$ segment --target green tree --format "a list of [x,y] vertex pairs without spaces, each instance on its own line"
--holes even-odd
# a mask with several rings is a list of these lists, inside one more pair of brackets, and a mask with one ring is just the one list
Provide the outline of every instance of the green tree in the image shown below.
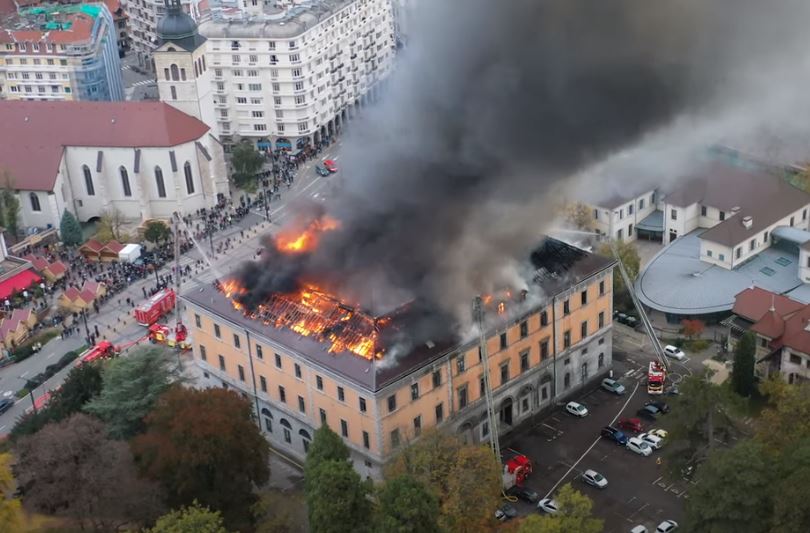
[[371,491],[371,483],[361,481],[360,477],[349,461],[339,460],[324,460],[309,472],[311,478],[307,484],[306,493],[310,528],[313,533],[352,533],[372,530],[372,507],[368,496]]
[[101,394],[85,405],[85,411],[95,415],[107,423],[110,434],[113,438],[127,439],[142,431],[144,427],[144,418],[150,411],[160,395],[168,388],[173,376],[170,364],[162,348],[145,348],[137,351],[128,357],[123,357],[112,360],[103,372],[103,388]]
[[167,241],[171,238],[171,230],[166,224],[161,221],[155,220],[151,221],[147,222],[144,232],[144,238],[148,241],[154,244]]
[[75,246],[80,244],[83,240],[82,230],[78,221],[74,215],[70,211],[66,209],[63,214],[60,223],[60,232],[63,243],[67,246]]
[[235,145],[231,153],[232,179],[235,185],[239,188],[251,193],[256,191],[258,183],[257,174],[261,171],[264,161],[264,157],[248,142],[240,142]]
[[159,518],[153,528],[149,529],[147,533],[228,533],[223,524],[223,520],[219,512],[213,511],[194,502],[192,505],[173,511]]
[[686,523],[684,529],[694,533],[735,533],[741,531],[756,533],[768,531],[771,520],[774,491],[773,462],[760,444],[753,440],[746,440],[729,449],[719,449],[711,452],[708,459],[698,470],[695,487],[690,488],[689,498],[686,502]]
[[105,243],[114,240],[121,242],[128,240],[128,235],[121,230],[126,221],[122,212],[116,208],[113,208],[102,212],[97,228],[97,232],[94,238],[100,242]]
[[731,375],[731,386],[734,391],[741,396],[745,397],[749,397],[755,389],[755,364],[756,338],[753,332],[747,331],[741,338],[736,345],[734,353],[734,363]]
[[810,508],[807,504],[806,491],[797,488],[810,486],[810,444],[806,444],[797,449],[788,450],[783,454],[778,468],[777,481],[773,488],[772,493],[779,496],[773,498],[773,519],[770,533],[789,533],[801,531],[810,531]]
[[[640,258],[637,248],[634,243],[621,240],[615,240],[611,242],[615,247],[616,253],[624,266],[630,280],[633,281],[637,278],[640,271]],[[613,290],[616,295],[623,294],[627,291],[622,275],[617,268],[613,276]],[[609,257],[615,257],[611,243],[604,243],[598,250],[598,254]]]
[[598,533],[602,531],[604,526],[603,520],[592,517],[592,501],[586,496],[576,490],[568,483],[561,487],[555,498],[559,508],[559,512],[552,515],[533,515],[523,522],[518,530],[519,533]]
[[439,508],[438,501],[432,493],[428,491],[422,483],[408,476],[403,475],[386,481],[378,493],[379,508],[378,513],[378,531],[382,531],[394,533],[431,533],[441,531],[438,524]]
[[309,529],[305,497],[301,492],[284,491],[273,488],[267,488],[260,493],[260,498],[253,510],[256,521],[255,533],[308,533]]
[[312,477],[309,474],[322,463],[329,460],[340,461],[348,461],[350,456],[349,450],[341,438],[325,424],[315,431],[314,436],[307,455],[304,467],[305,483]]
[[11,460],[11,454],[4,453],[0,455],[0,531],[22,531],[26,522],[26,518],[19,499],[13,498],[7,496],[14,490],[14,480],[12,475],[10,466]]
[[758,421],[755,438],[764,445],[764,449],[776,453],[800,447],[805,443],[810,441],[810,383],[789,385],[780,378],[766,380],[760,387],[760,391],[768,397],[768,405],[762,412]]
[[20,208],[20,204],[17,196],[15,192],[16,188],[14,178],[6,170],[0,178],[0,225],[6,229],[16,243],[18,232],[18,224]]
[[162,395],[146,419],[146,432],[133,438],[132,446],[142,471],[165,488],[171,508],[196,502],[222,512],[226,526],[231,529],[252,529],[252,509],[257,500],[253,488],[265,483],[269,477],[269,445],[254,421],[251,404],[234,392],[216,388],[199,390],[174,385]]

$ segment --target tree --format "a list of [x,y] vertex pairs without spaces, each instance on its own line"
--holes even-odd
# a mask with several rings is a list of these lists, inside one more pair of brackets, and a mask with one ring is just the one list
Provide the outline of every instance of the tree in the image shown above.
[[121,228],[126,222],[123,213],[115,207],[102,212],[97,228],[97,232],[95,236],[96,240],[103,243],[113,240],[120,242],[128,240],[128,235],[122,232]]
[[171,230],[166,224],[161,221],[155,220],[151,221],[147,222],[144,232],[144,238],[148,241],[154,244],[167,241],[171,238]]
[[223,520],[219,512],[213,511],[194,502],[191,506],[182,508],[171,512],[159,518],[153,528],[149,529],[147,533],[228,533],[223,524]]
[[306,484],[312,478],[309,474],[322,463],[329,460],[340,461],[348,461],[350,456],[349,450],[341,438],[325,424],[315,431],[314,436],[307,455],[304,467],[304,478]]
[[753,332],[747,331],[741,338],[736,345],[734,353],[734,363],[731,375],[731,385],[733,390],[742,397],[749,397],[755,389],[755,363],[756,339]]
[[705,324],[700,320],[696,319],[692,320],[688,319],[681,320],[682,333],[690,340],[701,336],[705,329]]
[[168,388],[173,376],[164,350],[158,348],[144,348],[125,358],[118,358],[111,361],[103,372],[103,388],[101,394],[85,405],[85,411],[95,415],[107,423],[110,434],[113,438],[127,439],[142,431],[144,427],[143,418],[149,413],[159,396]]
[[772,494],[779,496],[773,499],[773,515],[771,533],[790,533],[798,531],[810,531],[810,509],[807,505],[805,490],[795,490],[799,487],[806,487],[810,480],[810,445],[806,444],[797,449],[785,450],[779,463],[776,485],[773,488]]
[[773,462],[760,444],[752,440],[746,440],[729,449],[720,449],[713,451],[697,473],[696,485],[690,489],[689,498],[686,502],[686,519],[685,530],[696,533],[732,533],[740,531],[755,533],[768,531],[771,519],[772,497],[776,494],[773,485]]
[[810,384],[806,383],[790,385],[777,378],[765,381],[760,388],[761,393],[768,397],[768,405],[762,412],[757,424],[756,439],[763,444],[765,449],[775,453],[800,447],[804,443],[810,441]]
[[126,443],[109,439],[106,435],[106,429],[100,421],[82,414],[76,414],[62,422],[48,425],[35,435],[23,437],[16,444],[15,449],[18,461],[16,467],[19,482],[24,495],[24,504],[36,511],[73,520],[83,529],[89,528],[96,531],[114,531],[127,524],[145,524],[159,515],[162,509],[158,487],[138,477],[129,447]]
[[[612,243],[616,250],[618,257],[624,266],[630,280],[633,281],[637,278],[640,270],[640,258],[636,246],[631,242],[620,240],[614,240]],[[626,292],[626,289],[623,278],[617,268],[613,276],[613,289],[615,294],[621,294]],[[613,249],[610,243],[606,243],[599,247],[598,253],[603,256],[614,257]]]
[[70,211],[66,209],[63,214],[60,223],[60,232],[63,243],[67,246],[75,246],[79,244],[83,241],[83,237],[82,230],[77,219]]
[[6,452],[0,455],[0,531],[19,531],[23,530],[26,518],[19,499],[13,498],[7,496],[14,488],[14,480],[10,469],[11,455]]
[[146,420],[146,432],[134,438],[132,444],[138,462],[144,473],[161,484],[166,490],[169,505],[173,507],[192,504],[196,500],[202,505],[221,511],[227,527],[234,529],[246,529],[251,527],[252,514],[251,509],[257,500],[253,490],[255,485],[265,484],[269,477],[269,446],[253,419],[251,404],[234,392],[221,389],[196,390],[174,385],[163,394]]
[[594,216],[593,218],[594,209],[586,204],[579,202],[575,202],[566,204],[563,209],[563,214],[567,222],[576,228],[586,231],[592,231],[594,227]]
[[256,522],[255,533],[307,533],[309,529],[305,497],[299,492],[286,491],[271,488],[261,491],[259,501],[253,509]]
[[439,507],[438,502],[434,495],[427,490],[423,484],[411,477],[402,475],[385,482],[378,495],[379,506],[378,513],[378,531],[382,531],[394,533],[432,533],[441,531],[437,521],[439,514]]
[[239,188],[251,193],[256,191],[258,180],[257,175],[261,170],[264,163],[264,157],[248,142],[240,142],[235,145],[231,153],[232,179],[235,185]]
[[9,233],[16,243],[18,233],[18,224],[20,208],[19,200],[15,192],[16,188],[15,179],[5,170],[0,178],[0,226],[3,226]]
[[372,531],[371,519],[372,513],[371,503],[368,496],[371,490],[371,483],[361,481],[360,477],[349,461],[337,460],[325,460],[309,471],[312,478],[307,485],[306,493],[310,528],[315,533],[348,533]]
[[592,502],[588,497],[576,490],[568,483],[563,486],[555,497],[557,503],[559,507],[559,512],[552,515],[533,515],[523,522],[518,530],[519,533],[597,533],[602,531],[604,526],[603,520],[591,517]]

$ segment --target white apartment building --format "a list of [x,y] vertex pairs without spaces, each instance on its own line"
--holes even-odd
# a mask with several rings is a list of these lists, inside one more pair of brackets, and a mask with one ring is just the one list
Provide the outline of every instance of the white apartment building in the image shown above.
[[229,190],[222,148],[204,123],[161,102],[42,102],[10,101],[0,103],[0,175],[9,175],[18,194],[21,227],[58,227],[64,211],[69,210],[82,222],[100,217],[104,211],[116,209],[128,220],[143,221],[154,218],[169,218],[174,211],[185,214],[213,206],[221,196],[228,196]]
[[[158,22],[165,16],[168,10],[169,0],[124,0],[129,26],[129,36],[131,47],[137,58],[140,66],[149,71],[155,69],[152,55],[159,42],[157,31]],[[182,10],[190,16],[193,20],[198,21],[207,13],[208,0],[180,0]]]
[[191,18],[173,6],[157,30],[163,41],[154,54],[160,99],[204,121],[227,147],[237,139],[249,139],[261,150],[300,149],[336,132],[361,106],[377,98],[381,82],[391,73],[396,48],[391,0],[310,0],[306,2],[281,2],[277,5],[262,4],[259,0],[237,9],[211,8],[211,18],[197,28]]
[[594,231],[611,239],[630,241],[636,240],[640,223],[652,215],[656,210],[656,193],[653,188],[629,195],[615,195],[610,198],[587,204],[592,210],[592,222]]

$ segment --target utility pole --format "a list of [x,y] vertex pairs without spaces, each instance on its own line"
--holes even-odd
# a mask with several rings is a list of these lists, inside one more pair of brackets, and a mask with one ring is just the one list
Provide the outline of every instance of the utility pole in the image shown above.
[[476,296],[473,302],[473,317],[477,324],[479,329],[479,349],[481,353],[481,358],[484,370],[485,396],[489,428],[490,445],[497,461],[501,462],[501,457],[498,432],[498,420],[495,408],[491,385],[490,372],[486,339],[485,314],[484,305],[481,296]]
[[176,344],[175,349],[177,353],[178,371],[182,371],[181,351],[180,347],[177,343],[177,336],[178,330],[182,323],[180,313],[180,291],[181,283],[180,260],[180,243],[179,239],[180,235],[179,227],[180,223],[180,214],[176,211],[173,218],[174,240],[174,252],[175,274],[174,278],[175,292],[175,340]]
[[34,414],[37,414],[37,410],[33,392],[37,385],[32,386],[33,382],[26,378],[18,375],[18,379],[25,381],[28,392],[32,403],[32,407]]

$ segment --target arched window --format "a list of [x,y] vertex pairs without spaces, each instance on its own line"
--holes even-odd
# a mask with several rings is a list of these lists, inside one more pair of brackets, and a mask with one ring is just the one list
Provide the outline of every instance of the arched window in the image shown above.
[[172,100],[177,100],[177,94],[175,86],[170,86],[170,91]]
[[261,411],[262,416],[264,417],[265,427],[268,432],[272,434],[272,421],[273,417],[271,412],[267,408],[263,408]]
[[185,68],[181,68],[180,71],[180,77],[182,81],[186,81],[186,72]]
[[291,443],[291,426],[289,422],[285,419],[280,419],[280,423],[283,427],[284,439],[286,443]]
[[158,193],[158,197],[165,198],[166,196],[165,182],[164,181],[162,170],[159,166],[155,166],[155,179]]
[[179,81],[179,70],[177,65],[173,63],[170,67],[171,77],[172,81]]
[[37,195],[33,192],[31,192],[30,195],[30,199],[32,211],[38,212],[42,210],[41,209],[40,201]]
[[94,196],[95,194],[94,186],[90,169],[87,165],[83,165],[82,169],[83,171],[86,188],[87,194],[89,196]]
[[122,165],[119,169],[122,184],[123,192],[125,197],[131,197],[132,193],[127,171]]
[[164,68],[164,76],[166,81],[169,81],[170,79],[170,72],[168,68]]
[[187,161],[184,165],[184,172],[187,191],[189,195],[194,193],[195,191],[192,172],[190,162]]
[[311,440],[312,440],[310,435],[306,430],[302,429],[300,431],[299,429],[299,434],[302,438],[302,443],[305,453],[308,453],[309,447]]

